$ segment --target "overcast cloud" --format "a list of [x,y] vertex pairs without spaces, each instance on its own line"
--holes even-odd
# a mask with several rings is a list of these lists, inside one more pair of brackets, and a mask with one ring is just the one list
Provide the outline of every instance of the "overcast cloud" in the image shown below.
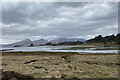
[[89,39],[94,37],[100,34],[104,36],[112,34],[117,34],[118,32],[118,7],[118,3],[96,3],[70,2],[62,3],[64,2],[41,2],[37,3],[29,2],[24,3],[20,2],[15,3],[9,3],[5,2],[7,3],[3,3],[2,8],[2,18],[3,42],[6,43],[12,43],[21,40],[28,39],[35,40],[43,38],[48,40],[60,38],[80,38]]

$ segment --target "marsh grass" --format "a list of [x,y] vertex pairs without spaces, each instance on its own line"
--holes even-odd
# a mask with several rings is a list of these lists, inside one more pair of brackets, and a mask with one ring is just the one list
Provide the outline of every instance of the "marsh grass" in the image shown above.
[[[33,76],[31,77],[36,78],[71,78],[117,78],[118,76],[118,65],[119,67],[118,60],[118,54],[104,54],[100,53],[94,54],[82,54],[71,52],[3,52],[2,55],[3,62],[2,69],[5,71],[13,71],[18,73],[20,74]],[[31,64],[24,64],[27,62],[34,61],[35,59],[35,62]],[[61,59],[63,58],[61,57],[66,56],[66,60]]]

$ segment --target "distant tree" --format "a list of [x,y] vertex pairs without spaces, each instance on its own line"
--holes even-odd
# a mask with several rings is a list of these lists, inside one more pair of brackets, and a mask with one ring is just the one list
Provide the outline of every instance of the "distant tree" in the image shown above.
[[115,41],[117,44],[120,44],[120,34],[119,32],[116,36]]
[[[119,40],[115,38],[117,37],[113,34],[113,35],[102,37],[102,35],[96,36],[95,38],[87,40],[86,42],[89,43],[101,43],[106,44],[108,42],[115,42],[115,40]],[[117,36],[119,36],[118,34]]]
[[100,36],[96,36],[95,38],[87,40],[86,42],[91,43],[97,43],[102,42],[102,35],[98,35]]
[[110,41],[115,41],[115,35],[114,34],[110,36]]
[[114,34],[109,36],[103,37],[103,42],[114,42],[115,41],[115,37]]
[[32,42],[29,47],[30,47],[34,46]]
[[51,45],[53,43],[46,43],[46,45]]
[[15,45],[12,47],[20,47],[22,46]]
[[78,40],[76,43],[77,44],[83,44],[84,42]]
[[102,42],[102,35],[98,35],[100,36],[95,37],[95,42],[98,42],[96,43]]
[[72,42],[66,41],[68,42],[62,42],[57,44],[60,45],[73,45],[82,44],[84,43],[80,41]]

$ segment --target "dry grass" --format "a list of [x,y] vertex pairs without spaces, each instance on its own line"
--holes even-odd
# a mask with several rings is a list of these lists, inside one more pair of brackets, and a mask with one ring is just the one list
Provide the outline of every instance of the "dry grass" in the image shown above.
[[[66,52],[68,53],[62,52],[26,52],[4,52],[2,57],[3,63],[2,62],[2,67],[4,70],[5,71],[12,71],[25,75],[29,75],[35,78],[59,78],[63,77],[68,78],[117,78],[118,76],[118,65],[119,67],[118,60],[118,55],[116,54],[84,54],[72,53]],[[66,57],[66,60],[62,60],[63,55],[64,56]],[[32,61],[34,62],[31,64],[28,63]]]

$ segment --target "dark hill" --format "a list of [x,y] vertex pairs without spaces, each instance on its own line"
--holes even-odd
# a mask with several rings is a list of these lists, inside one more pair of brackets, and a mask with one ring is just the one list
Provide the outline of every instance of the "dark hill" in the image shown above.
[[95,38],[87,40],[86,43],[103,43],[110,42],[114,42],[118,44],[120,44],[120,33],[119,33],[115,36],[114,34],[109,36],[102,37],[102,35],[96,36]]

